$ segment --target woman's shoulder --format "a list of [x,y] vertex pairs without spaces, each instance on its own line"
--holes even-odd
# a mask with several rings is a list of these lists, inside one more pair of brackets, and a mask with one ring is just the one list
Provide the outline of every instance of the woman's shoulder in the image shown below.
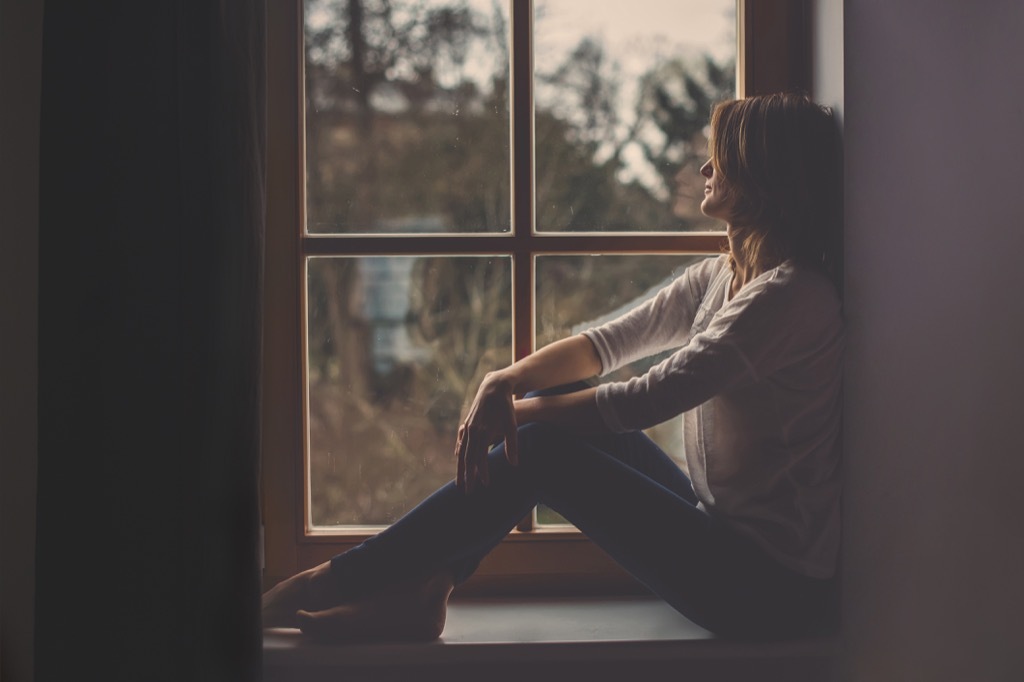
[[744,305],[764,306],[775,310],[777,315],[793,317],[793,322],[836,324],[841,321],[841,302],[835,286],[827,275],[818,269],[787,261],[763,274],[740,292],[734,302]]
[[830,277],[820,268],[802,265],[788,261],[780,267],[782,279],[790,287],[804,296],[820,300],[822,304],[839,309],[840,299],[836,286]]
[[791,295],[818,297],[838,304],[839,298],[835,286],[831,280],[821,269],[800,264],[788,260],[763,274],[762,290],[766,291],[786,292]]

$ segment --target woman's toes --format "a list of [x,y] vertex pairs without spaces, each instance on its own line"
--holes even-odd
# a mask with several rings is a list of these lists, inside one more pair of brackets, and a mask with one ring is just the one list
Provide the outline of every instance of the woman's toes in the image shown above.
[[281,582],[262,595],[261,604],[263,627],[297,627],[295,616],[296,611],[304,607],[307,599],[306,578],[302,573]]
[[440,637],[444,628],[445,610],[443,606],[438,610],[411,608],[408,604],[398,608],[392,605],[362,603],[343,605],[321,611],[309,611],[301,610],[296,613],[297,626],[304,634],[316,640],[339,642],[374,641],[432,641]]
[[342,641],[354,639],[358,629],[358,613],[352,605],[341,605],[321,611],[313,611],[299,610],[295,615],[297,627],[306,635],[316,639],[327,639]]

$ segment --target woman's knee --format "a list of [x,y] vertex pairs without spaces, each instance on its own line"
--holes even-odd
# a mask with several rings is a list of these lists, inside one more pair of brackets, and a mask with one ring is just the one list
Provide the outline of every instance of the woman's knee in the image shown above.
[[536,464],[551,460],[553,452],[558,452],[559,448],[554,445],[558,438],[558,427],[547,423],[539,422],[533,422],[517,426],[517,437],[518,466],[512,467],[506,455],[506,443],[499,443],[489,451],[489,464],[492,476],[506,472],[529,470],[535,468]]
[[528,470],[539,470],[557,467],[571,458],[572,454],[582,442],[579,436],[558,425],[542,422],[534,422],[519,426],[518,435],[519,464]]
[[531,451],[541,449],[545,449],[554,441],[558,438],[559,427],[550,423],[542,422],[530,422],[530,423],[519,425],[517,433],[518,443],[521,457],[527,451]]

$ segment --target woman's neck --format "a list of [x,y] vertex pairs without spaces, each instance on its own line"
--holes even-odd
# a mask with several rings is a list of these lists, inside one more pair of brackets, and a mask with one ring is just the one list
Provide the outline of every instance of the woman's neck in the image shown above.
[[727,232],[730,253],[733,265],[733,276],[729,294],[729,299],[733,298],[742,288],[746,284],[764,271],[760,264],[748,262],[746,255],[741,247],[741,236],[730,226]]
[[730,300],[735,297],[746,284],[761,274],[762,271],[750,267],[746,267],[737,262],[733,271],[733,275],[729,295]]

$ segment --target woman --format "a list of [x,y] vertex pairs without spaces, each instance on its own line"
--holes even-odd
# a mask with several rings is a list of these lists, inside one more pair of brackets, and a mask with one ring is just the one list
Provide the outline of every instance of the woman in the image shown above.
[[[782,637],[815,631],[829,622],[839,533],[839,436],[843,336],[839,299],[828,275],[836,219],[838,151],[832,115],[803,96],[775,95],[724,102],[713,110],[702,212],[726,222],[729,253],[697,263],[653,298],[617,320],[553,344],[484,379],[457,435],[457,477],[388,529],[327,563],[288,579],[264,595],[264,626],[297,626],[309,634],[334,638],[432,639],[442,634],[449,594],[536,503],[545,503],[571,521],[649,588],[690,619],[718,634],[741,637]],[[683,413],[684,452],[691,478],[639,430]],[[679,350],[641,377],[587,388],[578,381],[609,372],[633,360],[670,348]]]

